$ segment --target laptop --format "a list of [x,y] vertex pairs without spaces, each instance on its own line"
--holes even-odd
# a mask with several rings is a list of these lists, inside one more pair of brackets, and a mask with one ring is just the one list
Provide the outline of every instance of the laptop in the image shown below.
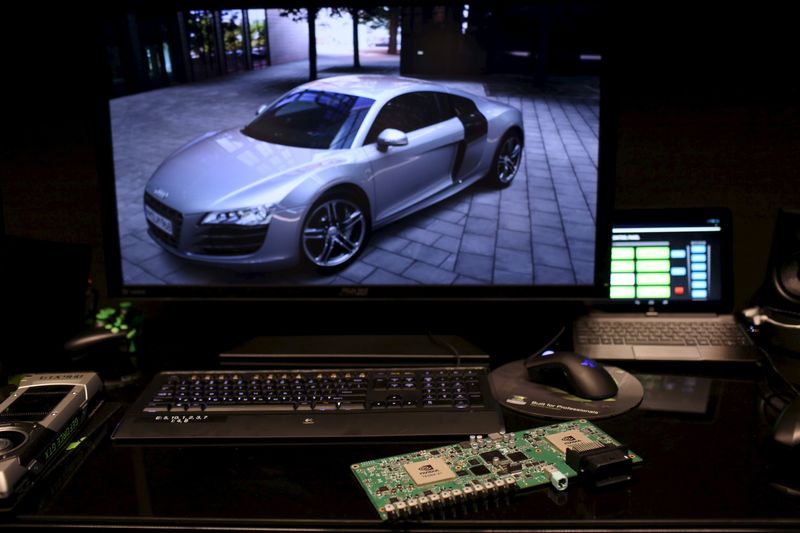
[[576,352],[600,360],[699,361],[752,362],[758,361],[758,350],[733,315],[732,229],[730,212],[722,207],[688,209],[628,210],[615,212],[610,243],[610,274],[608,298],[594,305],[594,310],[574,323],[573,342]]

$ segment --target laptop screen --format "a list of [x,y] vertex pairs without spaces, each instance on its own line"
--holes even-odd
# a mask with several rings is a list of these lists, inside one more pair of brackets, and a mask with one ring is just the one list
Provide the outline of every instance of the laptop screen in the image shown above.
[[729,299],[730,273],[730,214],[724,209],[668,209],[641,211],[620,211],[616,213],[611,236],[609,299],[614,302],[656,307],[665,306],[687,308],[717,308]]

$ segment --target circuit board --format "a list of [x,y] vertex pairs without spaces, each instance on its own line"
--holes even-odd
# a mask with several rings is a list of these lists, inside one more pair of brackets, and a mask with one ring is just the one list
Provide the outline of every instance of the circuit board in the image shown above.
[[[582,469],[577,457],[612,450],[617,452],[616,465],[621,457],[628,465],[641,462],[641,458],[624,448],[610,436],[586,420],[576,420],[512,433],[494,433],[484,436],[470,436],[469,440],[451,445],[353,464],[351,469],[383,520],[417,515],[426,511],[480,498],[497,496],[519,490],[550,484],[558,490],[566,490],[570,478],[576,477]],[[572,468],[567,462],[568,451],[571,457]],[[606,460],[599,468],[603,468],[611,462]]]

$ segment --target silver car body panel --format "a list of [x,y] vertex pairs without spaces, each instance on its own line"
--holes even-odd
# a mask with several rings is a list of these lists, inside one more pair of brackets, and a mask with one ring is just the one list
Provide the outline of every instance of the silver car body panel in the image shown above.
[[458,143],[463,139],[464,130],[457,118],[453,119],[408,133],[408,146],[392,147],[385,154],[373,149],[370,163],[373,174],[375,197],[373,204],[374,225],[379,226],[383,221],[405,211],[419,203],[421,199],[429,198],[453,185],[452,171]]
[[[341,186],[357,190],[366,198],[372,228],[378,228],[458,193],[487,174],[500,140],[512,128],[523,129],[521,112],[516,108],[456,89],[412,78],[365,75],[328,78],[298,86],[287,95],[307,88],[363,96],[375,100],[355,137],[351,149],[326,150],[279,145],[250,138],[237,129],[208,133],[182,147],[166,159],[147,183],[145,191],[168,209],[181,213],[183,221],[176,239],[177,246],[155,239],[166,251],[191,260],[242,269],[250,267],[269,269],[291,266],[299,261],[301,228],[309,208],[328,191]],[[372,124],[383,105],[396,96],[417,91],[448,93],[471,99],[487,122],[487,134],[464,147],[458,175],[452,175],[458,147],[464,139],[464,127],[457,117],[408,133],[408,145],[391,147],[385,152],[379,151],[376,143],[362,145]],[[264,243],[255,252],[235,255],[214,255],[199,252],[190,244],[197,241],[203,218],[210,212],[244,209],[262,205],[274,208]]]

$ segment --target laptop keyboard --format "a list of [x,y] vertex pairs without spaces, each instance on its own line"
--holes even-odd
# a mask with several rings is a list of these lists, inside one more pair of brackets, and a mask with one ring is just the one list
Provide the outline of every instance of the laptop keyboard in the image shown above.
[[179,439],[191,441],[237,439],[439,436],[491,433],[503,428],[499,408],[492,395],[486,366],[420,367],[282,370],[203,372],[166,372],[158,374],[131,408],[113,438],[121,440],[168,440]]
[[575,327],[575,340],[581,344],[685,346],[745,346],[751,343],[738,325],[733,323],[682,321],[674,321],[655,323],[651,321],[621,321],[593,320],[578,321]]

